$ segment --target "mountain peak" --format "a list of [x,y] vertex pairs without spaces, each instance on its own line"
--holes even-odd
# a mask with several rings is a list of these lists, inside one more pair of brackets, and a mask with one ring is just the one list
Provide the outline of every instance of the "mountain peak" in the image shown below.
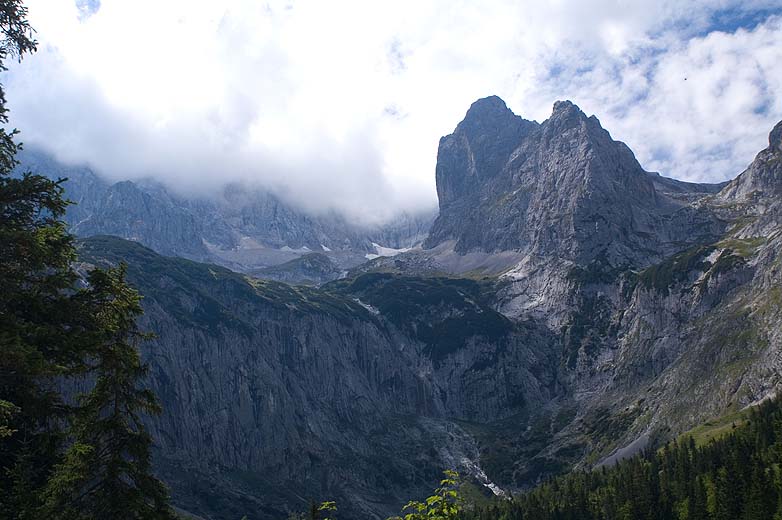
[[561,129],[564,127],[570,127],[588,120],[589,119],[583,111],[575,104],[568,100],[554,102],[551,116],[548,121],[551,124],[547,125],[553,129]]
[[505,102],[499,97],[495,95],[491,95],[477,100],[471,104],[470,108],[468,109],[467,116],[495,112],[502,112],[509,110]]
[[[498,97],[477,101],[452,135],[441,139],[436,172],[440,212],[424,245],[429,248],[453,239],[456,252],[477,252],[514,251],[587,263],[601,255],[612,265],[647,265],[688,241],[686,233],[668,225],[669,213],[679,208],[682,203],[657,193],[652,177],[646,174],[627,146],[612,139],[595,116],[588,116],[571,101],[556,101],[550,117],[542,123],[528,122],[513,114]],[[472,117],[480,111],[508,115],[495,117]],[[711,232],[711,220],[703,225]]]
[[438,196],[441,208],[451,202],[471,193],[476,193],[487,179],[497,177],[514,149],[518,147],[525,135],[537,128],[538,124],[524,119],[511,111],[502,99],[496,96],[490,96],[476,101],[471,105],[464,118],[457,126],[453,134],[444,137],[440,140],[436,172]]
[[782,121],[779,121],[772,130],[769,135],[769,146],[773,149],[780,151],[782,151]]
[[727,185],[721,193],[722,197],[729,199],[757,199],[758,194],[768,193],[776,200],[782,190],[782,168],[778,156],[782,150],[782,120],[774,126],[769,135],[769,147],[761,151],[747,169]]
[[553,106],[553,113],[562,112],[572,110],[576,110],[580,111],[579,107],[569,100],[556,100]]
[[488,133],[495,133],[497,130],[506,128],[510,126],[517,126],[522,119],[511,111],[502,99],[494,95],[488,97],[482,98],[472,103],[465,116],[458,128],[465,131],[471,135],[478,135]]

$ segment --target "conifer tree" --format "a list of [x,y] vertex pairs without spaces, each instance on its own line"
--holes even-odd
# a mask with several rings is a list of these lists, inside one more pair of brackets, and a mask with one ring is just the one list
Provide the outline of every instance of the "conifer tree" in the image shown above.
[[74,441],[47,486],[45,512],[50,518],[95,520],[107,518],[118,520],[162,520],[176,518],[168,505],[167,493],[163,484],[151,475],[150,452],[152,441],[142,422],[140,414],[161,412],[156,398],[150,390],[140,387],[139,382],[147,374],[147,368],[140,360],[136,344],[148,336],[139,331],[136,320],[142,313],[139,294],[127,285],[125,279],[126,266],[91,271],[88,278],[90,288],[84,294],[94,308],[93,322],[90,328],[97,346],[90,371],[94,374],[95,384],[91,391],[81,397],[72,430]]
[[706,491],[702,478],[699,477],[695,480],[693,488],[694,494],[689,506],[690,515],[689,516],[690,520],[708,520],[707,502]]
[[[62,219],[68,203],[64,197],[62,180],[55,181],[29,172],[18,174],[16,130],[6,130],[9,119],[4,90],[0,89],[0,518],[23,520],[57,516],[70,519],[172,518],[163,485],[150,475],[150,438],[140,422],[139,413],[158,410],[153,394],[136,386],[145,373],[134,344],[140,337],[134,323],[140,311],[137,294],[126,285],[122,268],[90,273],[88,288],[76,289],[80,276],[73,268],[77,248]],[[4,63],[9,57],[20,59],[37,48],[34,33],[27,20],[27,10],[21,0],[0,0],[0,71],[6,70]],[[96,385],[79,404],[62,396],[74,376],[85,376]]]
[[[74,256],[73,243],[60,219],[66,207],[60,183],[32,174],[11,177],[17,164],[15,156],[21,145],[15,141],[17,130],[6,130],[9,118],[4,89],[0,86],[0,288],[0,430],[0,518],[31,518],[30,504],[34,502],[34,490],[43,486],[62,439],[59,422],[65,410],[51,382],[54,377],[73,368],[78,328],[73,320],[77,314],[66,292],[77,279],[70,266]],[[33,32],[26,18],[27,11],[20,0],[0,0],[0,71],[6,71],[5,60],[10,58],[20,59],[37,48]]]

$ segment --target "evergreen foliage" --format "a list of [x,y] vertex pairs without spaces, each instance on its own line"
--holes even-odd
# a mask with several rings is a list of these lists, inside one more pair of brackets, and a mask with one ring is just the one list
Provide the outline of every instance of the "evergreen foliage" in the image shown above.
[[509,520],[745,520],[782,519],[782,400],[776,399],[763,403],[749,413],[747,421],[724,436],[699,447],[691,436],[670,443],[657,451],[651,451],[622,462],[611,468],[602,468],[589,472],[575,472],[553,479],[534,489],[508,500],[498,501],[467,516],[476,520],[500,519]]
[[[0,87],[0,190],[0,325],[0,518],[33,518],[34,491],[44,484],[53,459],[63,439],[60,423],[65,413],[65,408],[51,382],[55,376],[78,370],[79,360],[73,354],[78,349],[79,319],[82,313],[76,310],[67,291],[74,286],[77,277],[70,266],[75,257],[72,240],[59,220],[65,209],[61,183],[28,173],[17,179],[9,175],[17,163],[14,156],[21,147],[14,139],[18,131],[3,128],[9,121],[4,92]],[[26,9],[19,0],[0,0],[0,30],[3,34],[0,50],[0,70],[5,70],[4,61],[9,55],[18,58],[35,50],[36,43],[26,17]]]
[[[12,177],[20,144],[14,140],[17,131],[0,128],[0,518],[17,519],[61,518],[76,519],[173,519],[164,487],[150,474],[150,439],[140,422],[139,414],[158,410],[153,394],[137,386],[146,370],[139,360],[136,344],[142,337],[134,323],[141,310],[138,294],[125,283],[123,267],[92,271],[85,282],[74,268],[76,249],[62,219],[68,203],[63,196],[62,180],[55,181],[30,173]],[[0,0],[0,71],[7,57],[20,58],[37,48],[22,0]],[[75,403],[65,397],[74,395],[77,381],[95,382],[93,389]],[[9,123],[4,91],[0,85],[0,125]]]
[[174,518],[168,505],[166,491],[161,482],[151,476],[150,450],[152,442],[141,421],[140,412],[157,414],[161,411],[154,393],[137,385],[146,374],[148,368],[141,363],[135,344],[147,337],[137,329],[136,318],[142,313],[139,294],[125,283],[125,264],[106,270],[94,270],[89,273],[89,299],[96,308],[90,330],[98,347],[89,369],[96,381],[91,391],[80,398],[71,430],[74,440],[61,463],[57,465],[46,487],[44,511],[53,519],[109,518],[116,519],[161,519]]

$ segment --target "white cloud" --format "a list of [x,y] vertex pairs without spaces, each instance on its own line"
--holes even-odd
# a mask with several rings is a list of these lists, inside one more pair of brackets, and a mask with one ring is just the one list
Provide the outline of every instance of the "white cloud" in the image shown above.
[[[768,133],[774,124],[782,118],[782,74],[779,69],[782,58],[782,19],[776,18],[750,32],[741,30],[734,34],[714,33],[691,42],[678,52],[662,57],[657,64],[650,83],[648,97],[630,110],[625,122],[617,122],[618,128],[626,127],[637,152],[648,166],[687,180],[702,181],[724,180],[735,176],[767,142]],[[654,115],[654,122],[644,118],[646,114]]]
[[[41,50],[14,68],[5,79],[14,124],[22,130],[23,141],[49,149],[66,161],[88,163],[111,178],[154,176],[182,190],[209,192],[228,180],[256,180],[312,210],[338,209],[361,218],[384,218],[390,210],[416,208],[434,203],[434,167],[438,137],[450,132],[475,98],[498,93],[519,115],[545,120],[555,99],[569,98],[600,117],[606,127],[633,147],[644,165],[668,175],[697,180],[721,180],[738,172],[764,144],[765,134],[782,115],[778,41],[782,41],[782,26],[769,10],[778,2],[655,2],[637,1],[473,2],[453,0],[379,2],[353,1],[303,1],[109,0],[95,1],[28,0],[31,21],[38,31]],[[724,19],[738,19],[757,12],[765,22],[754,29],[709,34],[716,13]]]

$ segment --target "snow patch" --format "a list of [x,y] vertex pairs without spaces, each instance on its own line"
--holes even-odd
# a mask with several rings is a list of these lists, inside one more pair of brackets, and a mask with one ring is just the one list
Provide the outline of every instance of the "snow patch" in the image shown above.
[[239,238],[239,242],[235,249],[241,251],[254,250],[259,249],[264,247],[258,241],[253,238],[249,236],[242,236]]
[[412,248],[403,248],[397,249],[385,247],[373,242],[372,244],[375,248],[379,256],[393,257],[401,253],[409,252]]
[[354,301],[361,306],[374,315],[379,315],[380,311],[375,307],[371,305],[367,304],[363,302],[358,298],[354,298]]
[[386,247],[373,242],[372,244],[376,251],[376,253],[368,253],[364,255],[367,260],[372,260],[376,258],[383,257],[392,257],[402,253],[409,252],[412,248],[402,248],[398,249]]
[[282,251],[296,253],[303,254],[311,252],[311,249],[306,246],[296,249],[290,247],[286,245],[279,249]]

